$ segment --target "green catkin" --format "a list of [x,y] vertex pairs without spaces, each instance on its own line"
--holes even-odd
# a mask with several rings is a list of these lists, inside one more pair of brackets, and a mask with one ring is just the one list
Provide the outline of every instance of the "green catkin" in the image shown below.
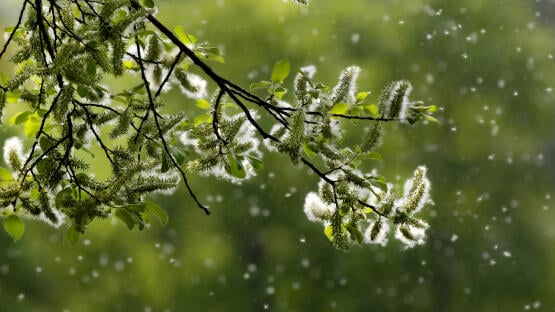
[[343,231],[343,218],[340,213],[338,209],[332,215],[331,221],[332,233],[333,241],[332,239],[333,244],[336,248],[345,250],[349,248],[349,243]]
[[409,191],[406,202],[405,201],[404,207],[405,211],[409,214],[417,210],[423,203],[425,199],[426,189],[429,182],[427,180],[425,176],[425,169],[420,167],[415,170],[412,182],[413,183],[411,188]]
[[375,241],[383,227],[383,222],[381,217],[378,217],[373,224],[371,230],[370,235],[370,239],[373,241]]
[[394,194],[390,194],[386,197],[385,201],[381,207],[381,212],[385,217],[390,216],[393,211],[394,206],[395,202],[395,196]]
[[410,229],[407,225],[400,225],[399,228],[400,231],[403,236],[404,237],[409,240],[413,241],[417,240],[416,239]]
[[146,60],[150,61],[154,61],[158,59],[159,59],[161,52],[161,47],[158,39],[156,35],[151,35],[149,38],[148,42]]
[[58,219],[57,217],[52,210],[51,207],[50,201],[46,192],[44,190],[39,192],[39,201],[41,209],[45,216],[48,220],[54,223],[58,223]]
[[391,119],[397,119],[400,117],[403,110],[403,106],[405,101],[405,98],[410,87],[409,83],[405,81],[400,81],[395,84],[395,89],[394,87],[392,97],[390,100],[390,106],[388,118]]
[[69,107],[74,96],[75,91],[72,85],[68,84],[63,87],[54,108],[54,115],[55,119],[59,122],[64,122],[66,117],[64,116],[69,109]]
[[125,51],[125,45],[122,39],[121,38],[117,38],[113,40],[112,41],[112,56],[111,58],[112,68],[114,75],[118,76],[122,74],[123,72],[123,63],[122,59],[124,55]]
[[198,91],[198,89],[192,85],[186,72],[186,71],[180,68],[176,68],[175,71],[175,76],[183,88],[192,93],[194,93]]
[[383,133],[383,129],[382,124],[378,121],[379,122],[375,122],[371,129],[368,131],[365,137],[361,146],[361,150],[364,152],[372,151],[373,150],[377,147],[379,146],[381,137]]
[[301,149],[304,142],[305,118],[305,113],[300,109],[293,114],[290,126],[291,128],[288,138],[287,136],[282,143],[278,145],[278,150],[288,154],[293,163],[298,163],[299,161]]
[[386,118],[389,114],[390,105],[390,100],[396,83],[392,82],[387,85],[382,91],[380,96],[378,100],[378,108],[379,114],[382,118]]
[[342,71],[340,75],[339,81],[333,90],[331,100],[333,104],[341,102],[348,102],[352,94],[355,87],[356,81],[358,77],[358,73],[360,72],[360,68],[355,66],[351,66]]
[[299,107],[306,103],[308,101],[309,97],[307,87],[309,81],[305,73],[298,73],[295,78],[294,83],[294,90],[298,106]]
[[6,102],[6,92],[4,90],[0,89],[0,125],[1,123],[2,117],[4,109]]

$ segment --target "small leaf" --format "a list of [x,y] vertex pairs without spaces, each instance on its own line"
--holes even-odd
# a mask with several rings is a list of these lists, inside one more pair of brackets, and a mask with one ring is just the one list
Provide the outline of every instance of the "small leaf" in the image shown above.
[[221,53],[222,54],[219,48],[215,47],[206,47],[201,50],[206,54],[207,59],[216,59],[217,57],[221,57]]
[[272,71],[271,78],[272,82],[277,83],[282,83],[285,78],[289,75],[290,71],[290,63],[286,58],[275,63],[274,67]]
[[313,159],[317,154],[314,150],[312,150],[310,146],[306,143],[303,144],[303,150],[304,152],[309,158]]
[[22,236],[24,232],[25,228],[24,224],[18,216],[14,215],[10,215],[3,220],[3,226],[5,230],[14,240],[15,241],[19,240]]
[[377,117],[379,114],[379,109],[377,105],[373,104],[368,104],[370,105],[364,105],[363,107],[365,112],[375,117]]
[[4,32],[9,33],[13,32],[15,28],[15,26],[10,26],[5,28],[4,27]]
[[55,198],[55,204],[56,208],[60,209],[64,208],[63,205],[64,201],[66,201],[66,198],[71,197],[72,197],[73,191],[70,187],[68,187],[58,192]]
[[220,63],[225,63],[225,59],[221,55],[211,54],[206,54],[204,55],[207,60],[214,61]]
[[346,113],[347,112],[349,108],[349,104],[345,103],[338,103],[334,105],[333,106],[330,110],[329,113],[333,115],[337,114],[342,115]]
[[274,93],[273,93],[276,99],[281,100],[283,96],[287,93],[287,89],[286,89],[282,87],[279,87],[274,90]]
[[356,94],[356,103],[359,103],[365,100],[366,98],[370,93],[371,92],[360,92]]
[[152,202],[146,201],[144,203],[146,208],[148,212],[154,215],[159,219],[162,224],[167,224],[169,220],[169,218],[165,210],[160,206]]
[[228,153],[227,156],[230,168],[230,174],[235,177],[241,179],[245,178],[246,176],[246,171],[239,158],[240,157],[235,154],[231,153]]
[[162,160],[160,172],[163,173],[167,172],[170,168],[170,161],[168,155],[164,152],[162,155]]
[[125,210],[126,208],[129,212],[130,211],[141,213],[145,211],[146,207],[144,203],[140,203],[138,204],[133,204],[125,205]]
[[144,6],[148,8],[152,8],[154,7],[154,3],[153,0],[143,0],[143,2]]
[[24,125],[24,132],[27,137],[32,138],[30,137],[35,137],[38,132],[40,128],[41,124],[40,120],[37,117],[33,116],[27,120]]
[[204,123],[211,123],[213,118],[213,117],[211,113],[207,113],[205,114],[199,115],[195,117],[193,123],[195,127],[200,125]]
[[6,95],[6,102],[9,103],[14,104],[18,102],[21,94],[20,92],[16,90],[16,91],[7,92]]
[[80,84],[77,88],[77,92],[79,96],[83,98],[87,98],[89,95],[90,94],[88,88],[85,87],[81,85]]
[[264,163],[261,159],[251,155],[247,155],[247,159],[254,169],[259,170],[263,170],[264,168]]
[[97,68],[97,64],[93,60],[89,60],[87,63],[86,67],[86,71],[88,75],[95,76],[96,74]]
[[123,64],[122,62],[124,68],[127,69],[132,69],[137,67],[137,63],[133,62],[135,61],[129,60],[123,60]]
[[184,27],[180,25],[179,25],[174,28],[174,32],[175,32],[179,40],[185,44],[195,44],[197,41],[196,37],[190,34],[186,33]]
[[130,212],[123,208],[118,208],[115,213],[116,217],[122,221],[127,226],[129,230],[132,230],[137,223],[136,218],[134,218],[132,214]]
[[377,177],[372,177],[368,178],[368,180],[372,186],[376,187],[382,191],[383,193],[387,192],[387,182],[386,184],[385,179],[383,176],[379,176]]
[[361,158],[366,159],[374,159],[379,161],[383,161],[383,159],[380,153],[376,152],[368,152],[361,155]]
[[23,111],[25,112],[20,112],[11,118],[10,117],[9,123],[13,125],[18,125],[26,121],[32,114],[32,112],[30,111]]
[[262,88],[266,88],[270,87],[272,83],[269,81],[262,81],[258,82],[255,82],[251,83],[250,88],[251,92],[252,91],[256,89]]
[[425,119],[430,122],[435,123],[439,125],[441,125],[441,122],[435,118],[429,115],[424,114],[423,116],[424,118]]
[[9,182],[14,180],[12,173],[7,169],[2,167],[0,167],[0,185],[4,185],[9,183]]
[[362,208],[362,213],[365,214],[369,214],[374,212],[375,211],[371,208],[364,208],[363,210]]
[[207,100],[203,99],[199,99],[197,100],[195,105],[200,108],[206,110],[210,108],[210,104]]
[[80,239],[82,235],[78,230],[75,224],[74,224],[69,227],[65,234],[65,238],[71,245],[75,245]]
[[327,227],[326,225],[324,232],[327,238],[331,241],[333,241],[333,229],[332,225],[328,225]]

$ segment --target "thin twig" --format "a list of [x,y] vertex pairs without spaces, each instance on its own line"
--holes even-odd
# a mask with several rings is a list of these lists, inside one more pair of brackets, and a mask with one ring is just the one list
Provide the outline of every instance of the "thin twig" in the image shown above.
[[173,155],[170,151],[164,135],[159,122],[149,85],[149,82],[146,76],[145,71],[144,65],[141,58],[141,48],[137,39],[135,41],[137,50],[140,69],[142,78],[145,84],[145,86],[149,100],[150,108],[153,112],[153,116],[157,130],[158,130],[159,137],[163,144],[164,150],[166,154],[169,158],[173,165],[179,172],[190,195],[193,199],[199,208],[201,208],[209,216],[210,212],[207,207],[202,204],[192,189],[187,178],[185,173],[179,164],[178,164]]

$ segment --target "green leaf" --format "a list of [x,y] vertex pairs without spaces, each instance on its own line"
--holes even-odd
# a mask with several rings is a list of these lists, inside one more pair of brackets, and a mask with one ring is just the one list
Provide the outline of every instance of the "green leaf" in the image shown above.
[[179,148],[174,146],[173,146],[169,148],[171,149],[170,150],[175,159],[178,164],[182,164],[185,161],[186,157],[185,152]]
[[15,90],[16,91],[11,91],[6,93],[6,102],[9,103],[14,104],[18,102],[21,94],[19,91]]
[[375,117],[377,117],[379,114],[379,109],[377,105],[373,104],[368,104],[370,105],[364,105],[362,106],[365,112]]
[[367,214],[372,213],[375,211],[371,208],[364,208],[363,210],[362,208],[362,213]]
[[169,218],[165,210],[160,206],[152,202],[146,201],[144,203],[146,208],[148,212],[154,215],[159,219],[162,224],[167,224],[169,220]]
[[24,224],[18,216],[14,215],[10,215],[3,220],[3,226],[5,230],[14,240],[15,241],[19,240],[22,236],[24,232],[25,228]]
[[256,89],[262,88],[266,88],[270,87],[272,83],[269,81],[261,81],[259,82],[254,82],[250,84],[250,90],[252,91]]
[[78,230],[75,224],[74,224],[69,227],[65,234],[65,238],[72,246],[76,244],[80,239],[82,235]]
[[133,69],[137,67],[137,63],[131,60],[123,60],[122,62],[124,69]]
[[87,98],[88,97],[90,93],[88,88],[87,88],[82,85],[78,85],[77,90],[78,95],[83,98]]
[[97,71],[97,66],[96,62],[91,59],[87,62],[86,69],[87,74],[92,75],[90,76],[95,76]]
[[203,56],[205,59],[222,63],[225,63],[225,59],[222,57],[220,49],[216,47],[205,47],[199,51]]
[[373,176],[367,179],[371,183],[371,185],[378,188],[385,193],[386,191],[387,193],[387,184],[384,177],[382,176]]
[[23,111],[25,112],[20,112],[11,118],[10,117],[9,123],[13,125],[18,125],[26,121],[32,114],[32,112],[30,111]]
[[366,98],[370,93],[371,92],[360,92],[356,94],[356,103],[359,103],[365,100]]
[[143,213],[146,209],[145,204],[143,203],[139,203],[137,204],[133,204],[125,205],[124,208],[129,211],[140,213]]
[[435,123],[439,125],[441,125],[441,122],[435,118],[429,115],[424,114],[423,116],[424,118],[425,119],[430,122]]
[[334,115],[336,114],[343,115],[347,112],[349,108],[349,104],[340,102],[333,105],[329,112],[330,114]]
[[33,116],[27,120],[24,125],[24,132],[27,137],[32,138],[30,137],[35,137],[38,132],[40,128],[41,124],[40,120],[37,117]]
[[193,123],[195,127],[200,125],[204,123],[211,123],[213,119],[213,117],[211,113],[205,113],[207,114],[202,114],[195,117]]
[[10,26],[5,28],[4,27],[4,32],[9,33],[13,32],[15,28],[15,26]]
[[383,159],[380,153],[376,152],[368,152],[361,155],[361,158],[366,159],[374,159],[379,161],[383,161]]
[[283,96],[287,93],[287,89],[286,89],[282,87],[279,87],[274,90],[274,93],[273,93],[276,99],[281,100]]
[[136,218],[128,211],[124,208],[118,208],[115,213],[116,217],[122,221],[128,228],[130,230],[132,230],[137,223]]
[[210,108],[210,104],[207,100],[203,99],[198,99],[195,105],[200,108],[206,110]]
[[194,44],[197,42],[197,38],[194,36],[190,34],[186,33],[184,27],[180,25],[177,25],[174,29],[174,31],[177,36],[179,40],[185,44]]
[[233,176],[237,178],[242,179],[246,177],[246,171],[244,167],[241,162],[241,159],[237,155],[232,153],[228,153],[227,156],[230,168],[230,172],[229,173]]
[[153,0],[143,0],[143,2],[144,6],[148,8],[152,8],[154,7],[154,3]]
[[275,63],[274,67],[272,71],[271,78],[272,82],[277,83],[283,83],[283,80],[289,75],[290,71],[290,63],[286,58]]
[[308,145],[310,144],[304,143],[303,145],[303,149],[304,153],[310,158],[312,159],[318,154]]
[[77,19],[80,18],[81,18],[82,14],[78,6],[75,6],[73,10],[73,17]]
[[58,192],[55,198],[55,204],[56,208],[60,209],[63,208],[63,204],[67,197],[72,197],[73,193],[73,190],[69,187],[68,187]]
[[254,169],[259,170],[263,170],[264,168],[264,163],[261,159],[251,155],[247,155],[247,159]]
[[168,155],[164,152],[161,157],[162,159],[161,167],[160,172],[163,173],[167,172],[170,168],[170,160]]
[[0,185],[5,185],[14,180],[12,173],[7,169],[2,167],[0,167]]
[[47,114],[48,110],[44,109],[39,109],[36,111],[36,115],[41,118],[42,118]]
[[327,227],[326,225],[324,232],[327,238],[331,241],[333,241],[333,229],[332,225],[328,225]]

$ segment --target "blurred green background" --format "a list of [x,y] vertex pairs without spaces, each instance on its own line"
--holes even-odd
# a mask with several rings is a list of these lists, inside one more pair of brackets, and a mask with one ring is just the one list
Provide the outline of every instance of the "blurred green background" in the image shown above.
[[[295,68],[311,64],[318,67],[317,78],[332,85],[343,68],[354,63],[362,68],[358,90],[371,90],[374,98],[389,80],[410,79],[415,87],[411,98],[444,108],[437,114],[443,125],[389,126],[381,151],[385,161],[379,168],[391,179],[407,177],[418,164],[428,165],[435,204],[422,213],[431,224],[427,245],[404,251],[400,243],[392,239],[387,247],[363,246],[344,253],[332,248],[319,224],[310,223],[301,211],[305,194],[315,189],[317,178],[301,168],[292,169],[284,156],[266,155],[267,168],[255,179],[238,186],[207,178],[192,178],[200,197],[211,204],[213,215],[207,218],[180,189],[175,195],[155,197],[170,212],[170,223],[164,226],[155,225],[145,232],[129,232],[123,224],[112,220],[94,224],[75,248],[61,243],[63,231],[29,220],[23,239],[15,244],[4,232],[0,233],[0,311],[465,311],[555,310],[555,136],[555,2],[551,0],[350,0],[313,0],[309,8],[278,0],[158,1],[158,17],[172,27],[178,24],[201,39],[224,48],[227,63],[213,67],[242,86],[268,77],[273,62],[288,57]],[[0,27],[14,24],[21,1],[4,0],[0,1]],[[176,110],[192,106],[192,102],[172,93],[166,102]],[[1,140],[18,133],[2,125],[0,133]],[[2,61],[0,69],[9,73],[9,65]]]

